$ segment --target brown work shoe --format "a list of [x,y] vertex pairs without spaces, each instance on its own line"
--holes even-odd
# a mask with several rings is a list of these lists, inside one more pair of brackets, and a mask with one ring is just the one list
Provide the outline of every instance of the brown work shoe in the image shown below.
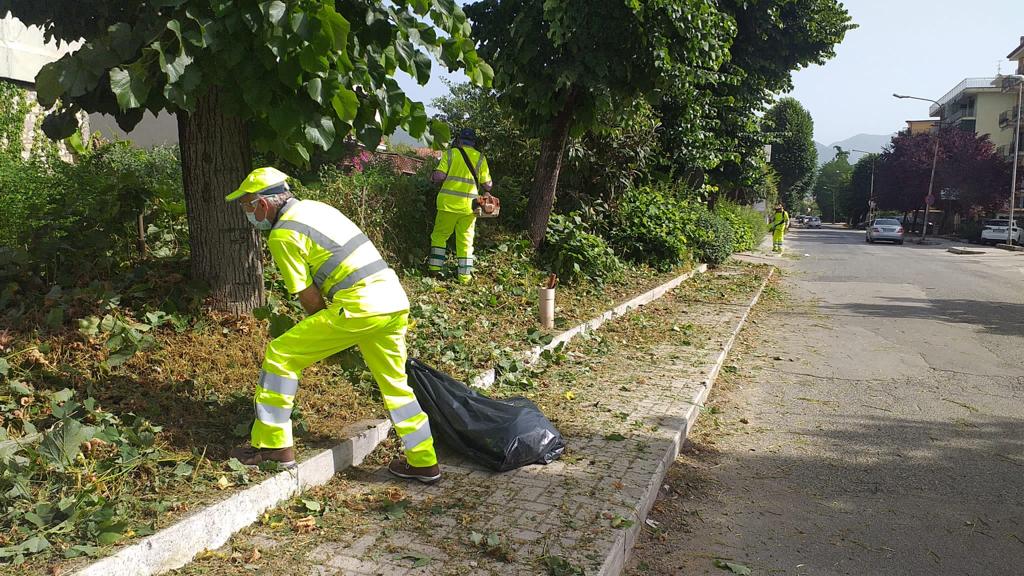
[[436,464],[428,467],[418,467],[412,466],[403,458],[394,458],[388,466],[389,471],[396,476],[406,479],[414,479],[427,484],[431,484],[440,480],[441,476],[440,466]]
[[271,461],[276,462],[281,466],[285,468],[294,468],[296,464],[293,447],[289,447],[273,449],[269,448],[257,448],[250,446],[242,446],[234,449],[230,452],[229,456],[236,459],[243,464],[249,466],[257,466],[262,463]]

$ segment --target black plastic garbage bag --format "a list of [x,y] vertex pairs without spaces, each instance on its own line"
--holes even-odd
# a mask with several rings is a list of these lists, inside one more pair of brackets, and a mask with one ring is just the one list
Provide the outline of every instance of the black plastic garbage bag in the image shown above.
[[409,359],[407,363],[409,382],[422,409],[427,413],[433,435],[461,453],[497,471],[507,471],[533,463],[548,464],[561,456],[565,447],[564,439],[533,402],[525,398],[493,399],[479,394],[461,382],[414,359]]

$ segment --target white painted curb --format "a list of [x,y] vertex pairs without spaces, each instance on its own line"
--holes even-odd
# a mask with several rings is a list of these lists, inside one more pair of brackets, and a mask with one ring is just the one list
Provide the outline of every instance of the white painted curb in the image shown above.
[[392,426],[388,420],[373,420],[354,424],[350,429],[351,436],[334,448],[323,451],[303,462],[294,470],[281,472],[216,504],[208,507],[110,556],[97,561],[75,572],[76,576],[149,576],[184,566],[198,553],[219,548],[237,531],[257,521],[262,513],[308,488],[325,484],[339,471],[358,464],[386,438]]
[[[522,359],[528,366],[537,362],[544,351],[554,349],[560,345],[567,343],[575,337],[597,329],[607,321],[624,315],[631,310],[641,307],[659,298],[685,281],[698,274],[706,272],[708,268],[706,264],[701,264],[696,268],[627,301],[612,309],[606,311],[597,317],[585,322],[557,335],[547,345],[534,347],[523,355]],[[479,373],[470,380],[470,385],[477,388],[486,389],[492,386],[496,378],[496,372],[493,368]]]
[[985,254],[985,252],[981,250],[977,250],[966,248],[954,247],[950,247],[947,251],[954,254],[963,255],[978,255]]
[[723,365],[750,313],[759,300],[775,271],[773,267],[748,305],[729,338],[719,353],[713,365],[690,402],[690,407],[683,416],[684,425],[675,435],[671,446],[664,455],[649,483],[637,511],[638,517],[633,525],[619,534],[599,572],[599,576],[618,576],[622,573],[646,519],[657,498],[660,488],[669,468],[674,462],[681,448],[697,419],[704,404]]
[[[296,470],[282,472],[223,501],[205,508],[167,528],[73,573],[77,576],[150,576],[184,566],[199,552],[217,549],[227,542],[234,533],[257,521],[262,513],[308,488],[325,484],[338,472],[359,463],[386,438],[391,428],[389,420],[374,420],[353,424],[352,436],[333,448],[322,452],[301,463]],[[544,350],[553,349],[579,335],[599,328],[604,322],[623,315],[660,297],[694,275],[706,272],[708,266],[702,265],[671,280],[555,337],[549,344],[531,349],[523,357],[528,364],[537,362]],[[492,369],[478,374],[470,383],[474,386],[485,388],[493,384],[496,372]]]

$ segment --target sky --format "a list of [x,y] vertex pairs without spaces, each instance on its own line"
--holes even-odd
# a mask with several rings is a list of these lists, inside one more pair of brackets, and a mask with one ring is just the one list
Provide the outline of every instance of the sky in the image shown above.
[[[826,63],[795,72],[793,76],[795,89],[788,95],[800,101],[811,113],[815,124],[815,140],[826,145],[860,134],[891,134],[904,128],[906,120],[928,118],[928,102],[894,99],[893,92],[937,100],[965,78],[995,76],[1000,68],[1003,73],[1015,73],[1015,66],[1005,59],[1024,35],[1024,0],[847,0],[844,4],[859,28],[849,32],[836,50],[836,57]],[[447,92],[443,79],[465,82],[466,78],[462,73],[448,74],[435,62],[430,83],[421,87],[408,77],[398,79],[410,97],[428,104],[434,98]]]
[[816,65],[797,72],[793,76],[795,88],[789,95],[797,99],[809,110],[815,123],[815,140],[827,145],[861,133],[888,134],[905,128],[905,120],[928,118],[928,102],[895,99],[891,94],[898,93],[938,100],[965,78],[996,76],[1000,66],[1003,74],[1015,73],[1015,67],[1004,58],[1018,46],[1024,33],[1024,0],[850,0],[844,3],[859,28],[848,32],[843,43],[838,46],[835,57],[822,66]]

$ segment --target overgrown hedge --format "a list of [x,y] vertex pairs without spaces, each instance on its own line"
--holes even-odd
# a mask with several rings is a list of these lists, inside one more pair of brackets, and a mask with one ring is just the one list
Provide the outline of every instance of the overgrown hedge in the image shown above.
[[585,210],[551,217],[541,263],[568,281],[586,280],[600,283],[617,270],[614,263],[621,259],[629,262],[647,265],[659,270],[669,270],[690,260],[715,265],[721,264],[733,253],[753,249],[763,237],[767,228],[762,214],[751,208],[720,200],[713,211],[682,188],[665,185],[631,188],[611,207],[598,203]]

